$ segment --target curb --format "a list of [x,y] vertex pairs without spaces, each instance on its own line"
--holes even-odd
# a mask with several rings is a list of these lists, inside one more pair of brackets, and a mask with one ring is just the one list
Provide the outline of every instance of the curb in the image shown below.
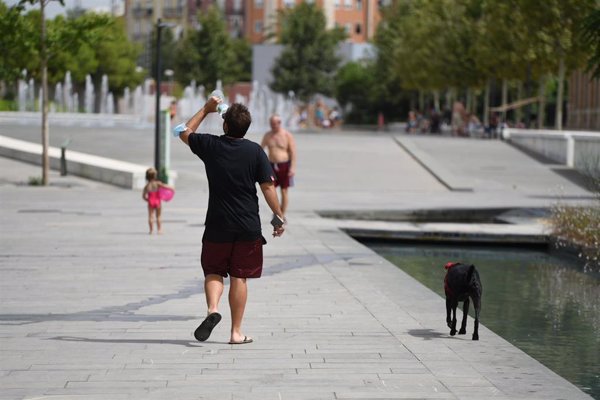
[[416,144],[410,140],[405,138],[401,138],[398,136],[393,136],[396,143],[406,151],[410,155],[425,169],[442,184],[451,191],[470,192],[474,191],[472,183],[468,180],[461,179],[452,174],[442,167],[439,163],[424,152],[420,150]]
[[[66,168],[69,174],[129,189],[142,189],[146,183],[145,178],[146,166],[68,150],[66,154]],[[0,156],[41,166],[42,145],[10,138],[0,135]],[[55,147],[49,147],[50,168],[54,170],[60,170],[61,150]],[[177,176],[176,171],[170,171],[169,176],[174,181]]]

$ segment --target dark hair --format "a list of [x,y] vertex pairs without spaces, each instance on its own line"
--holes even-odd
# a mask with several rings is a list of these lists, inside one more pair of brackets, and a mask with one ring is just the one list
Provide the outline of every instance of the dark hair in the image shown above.
[[224,122],[227,123],[227,136],[239,138],[243,138],[247,132],[248,129],[252,121],[251,115],[247,107],[242,104],[238,103],[234,103],[229,107],[224,116]]

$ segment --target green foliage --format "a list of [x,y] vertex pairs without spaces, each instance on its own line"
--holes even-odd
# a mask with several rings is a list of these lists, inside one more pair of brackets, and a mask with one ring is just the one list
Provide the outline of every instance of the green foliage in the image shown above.
[[333,77],[339,63],[339,59],[336,55],[336,48],[339,42],[345,38],[345,34],[340,27],[326,31],[326,20],[322,10],[317,5],[304,2],[291,9],[285,10],[278,15],[281,29],[280,42],[285,46],[280,56],[276,61],[272,70],[274,80],[270,88],[276,92],[286,94],[292,90],[300,100],[308,101],[317,93],[331,95],[334,91]]
[[252,46],[247,40],[243,38],[233,39],[232,43],[235,56],[235,60],[234,64],[235,70],[235,76],[237,77],[237,81],[248,82],[252,80]]
[[16,101],[12,100],[6,100],[0,99],[0,111],[17,111],[18,109],[18,104]]
[[35,36],[33,26],[21,16],[22,9],[18,7],[8,7],[4,2],[0,2],[0,54],[2,54],[2,62],[0,62],[0,80],[10,82],[16,80],[20,75],[28,60],[36,57],[37,51],[37,43],[34,39]]
[[383,21],[380,25],[376,35],[375,42],[380,54],[380,69],[388,81],[400,81],[404,89],[438,90],[450,86],[458,87],[479,86],[486,80],[476,70],[475,43],[478,37],[476,30],[479,11],[477,7],[469,7],[469,1],[434,0],[416,0],[408,2],[395,2],[383,13]]
[[583,21],[581,34],[583,43],[589,48],[588,63],[587,70],[592,73],[594,78],[600,78],[600,7],[591,12]]
[[143,80],[143,75],[136,72],[137,58],[141,51],[139,47],[128,40],[125,29],[124,20],[105,15],[90,13],[86,13],[85,16],[90,19],[89,24],[96,26],[93,37],[89,43],[95,44],[95,56],[98,62],[98,66],[92,73],[92,77],[99,86],[102,75],[106,74],[108,76],[109,88],[115,95],[121,95],[126,87],[139,85]]
[[219,78],[226,85],[237,81],[243,77],[247,77],[247,69],[248,64],[247,55],[247,50],[236,53],[236,49],[243,47],[231,39],[227,31],[225,22],[218,8],[212,7],[205,13],[199,15],[199,23],[201,28],[197,31],[190,30],[184,39],[178,43],[174,67],[176,80],[180,82],[189,82],[193,80],[205,86],[208,90],[212,90]]
[[39,186],[43,185],[43,182],[42,177],[36,176],[32,176],[28,178],[28,185],[33,186]]
[[346,122],[355,123],[375,123],[374,115],[376,114],[377,94],[373,90],[375,83],[374,66],[369,64],[350,62],[341,67],[337,72],[334,82],[335,86],[335,97],[346,112],[345,118]]
[[[175,70],[176,46],[176,42],[172,30],[169,28],[161,28],[161,68],[163,72],[168,69]],[[156,78],[156,45],[157,29],[155,24],[152,34],[150,53],[151,66],[150,70],[152,78]],[[164,75],[161,79],[165,79]]]
[[[107,74],[111,91],[118,95],[122,93],[125,87],[140,83],[143,77],[135,72],[136,60],[140,50],[127,39],[123,20],[106,14],[86,13],[76,13],[69,17],[60,15],[46,22],[47,29],[46,40],[48,59],[48,81],[50,85],[63,80],[66,72],[70,70],[74,84],[82,86],[87,74],[91,75],[99,85],[102,74]],[[0,2],[0,48],[3,53],[3,61],[0,65],[0,79],[10,82],[16,80],[23,69],[27,69],[29,76],[38,81],[41,79],[41,37],[40,32],[41,12],[37,9],[24,13],[22,7],[8,8]]]
[[365,103],[366,97],[369,93],[368,89],[373,87],[375,78],[372,73],[372,67],[355,62],[350,62],[341,67],[337,72],[335,79],[335,92],[338,102],[344,107],[350,104],[357,106]]
[[409,90],[438,91],[453,88],[462,89],[466,88],[481,89],[490,79],[524,81],[558,73],[559,60],[564,61],[568,71],[581,67],[594,47],[582,40],[577,40],[582,26],[590,28],[587,38],[598,44],[600,22],[588,16],[588,26],[583,21],[597,5],[596,0],[549,0],[542,3],[536,0],[408,0],[393,2],[382,11],[382,19],[373,42],[378,50],[377,70],[378,82],[385,82],[384,93],[391,89],[392,93]]

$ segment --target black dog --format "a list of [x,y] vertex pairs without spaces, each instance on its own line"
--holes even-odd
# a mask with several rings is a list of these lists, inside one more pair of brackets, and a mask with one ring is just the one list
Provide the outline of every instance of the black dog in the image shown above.
[[444,267],[447,271],[444,281],[444,288],[446,296],[447,325],[451,329],[450,335],[454,336],[456,333],[456,326],[457,322],[456,315],[456,309],[459,302],[464,301],[463,313],[463,317],[459,334],[466,334],[466,324],[469,307],[469,298],[472,299],[475,310],[475,317],[474,330],[472,340],[479,340],[478,330],[481,305],[482,287],[478,272],[473,265],[467,265],[449,262]]

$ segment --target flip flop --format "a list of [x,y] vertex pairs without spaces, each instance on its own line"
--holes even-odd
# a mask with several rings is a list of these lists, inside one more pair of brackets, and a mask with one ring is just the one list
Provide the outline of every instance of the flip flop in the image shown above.
[[239,342],[234,342],[230,341],[229,344],[234,345],[238,345],[252,343],[253,341],[253,339],[246,336],[245,336],[243,341]]
[[220,321],[222,317],[218,312],[214,312],[207,316],[205,319],[195,331],[193,336],[199,341],[204,341],[208,339],[211,333],[214,328]]

